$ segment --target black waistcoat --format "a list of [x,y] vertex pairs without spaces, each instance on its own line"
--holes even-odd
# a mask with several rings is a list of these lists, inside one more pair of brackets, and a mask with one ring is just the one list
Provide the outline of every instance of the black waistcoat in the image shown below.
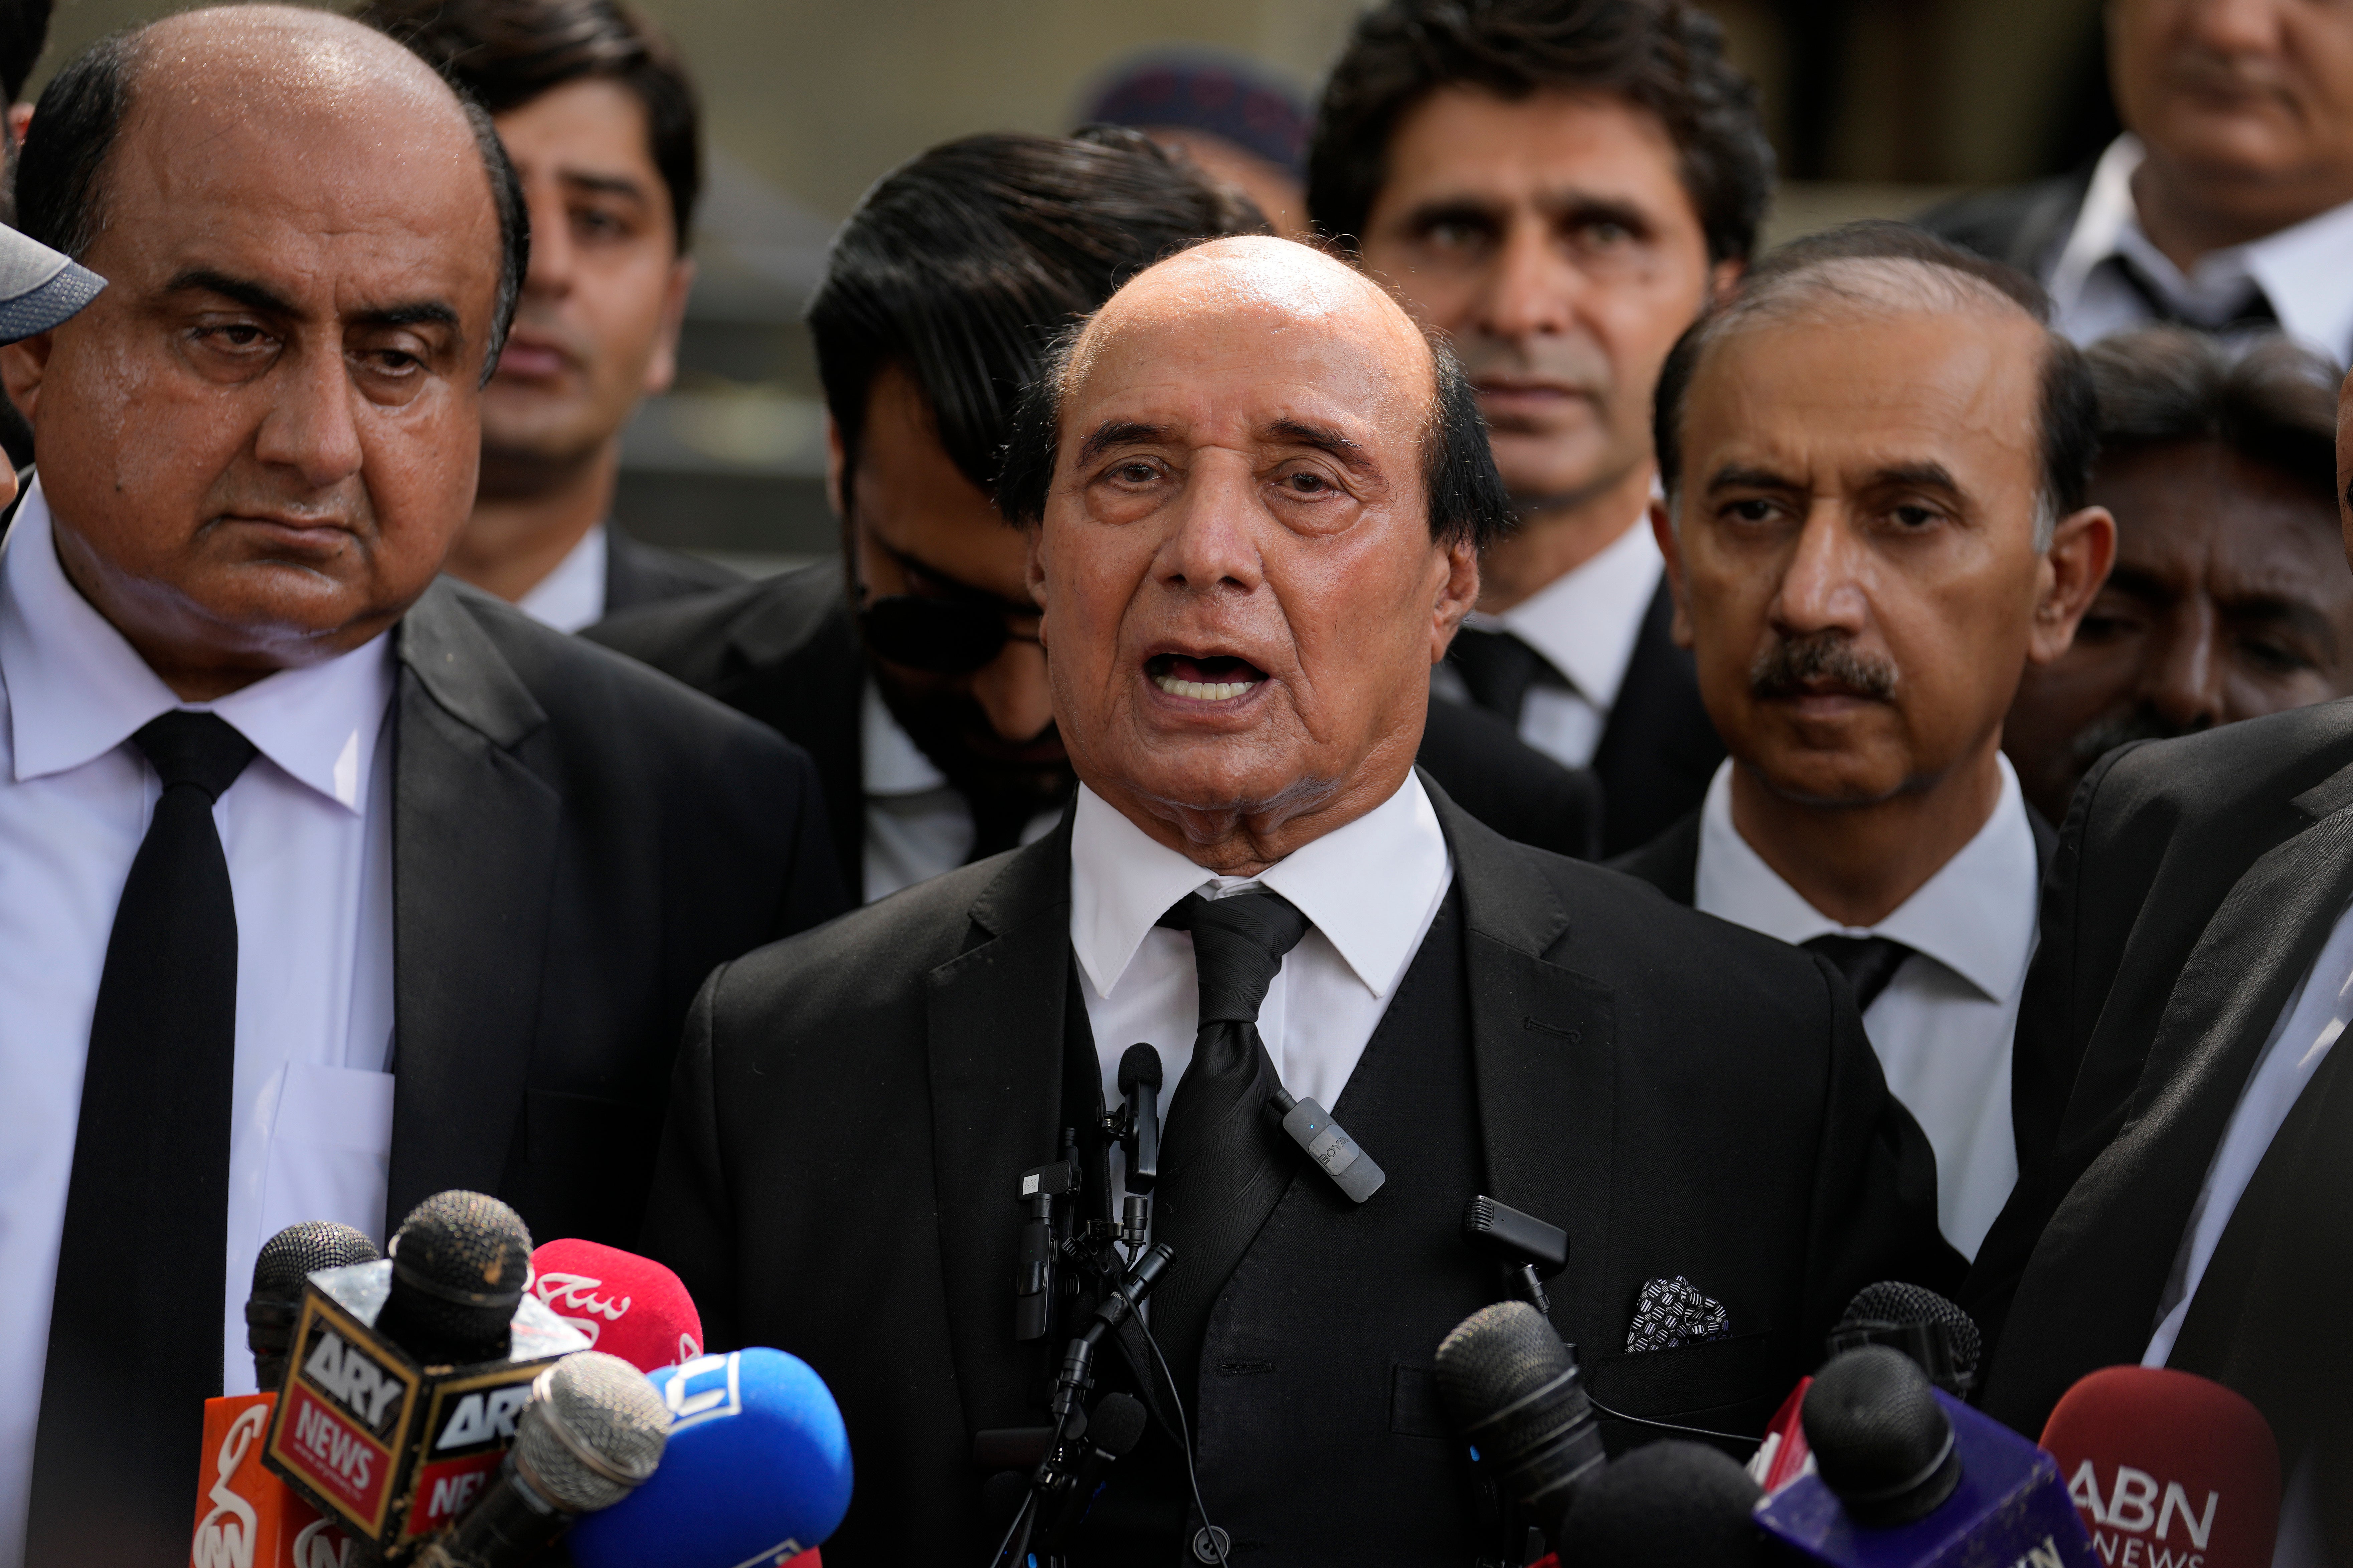
[[[1430,1371],[1437,1344],[1462,1318],[1502,1295],[1498,1272],[1461,1241],[1463,1206],[1482,1186],[1483,1160],[1473,1085],[1459,897],[1451,892],[1332,1113],[1388,1174],[1383,1189],[1359,1207],[1306,1162],[1232,1276],[1209,1321],[1201,1360],[1196,1464],[1208,1516],[1233,1537],[1234,1561],[1248,1563],[1470,1563],[1474,1552],[1468,1479],[1436,1401]],[[1127,1479],[1134,1486],[1185,1488],[1171,1446],[1149,1443]],[[1190,1556],[1129,1549],[1078,1560],[1189,1562]]]

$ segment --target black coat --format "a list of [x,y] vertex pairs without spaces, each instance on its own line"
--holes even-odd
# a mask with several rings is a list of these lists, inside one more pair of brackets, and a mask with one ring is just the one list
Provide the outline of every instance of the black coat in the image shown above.
[[[721,969],[696,1000],[647,1230],[648,1247],[689,1284],[713,1346],[773,1343],[807,1358],[840,1400],[860,1472],[849,1519],[827,1549],[828,1563],[951,1562],[985,1555],[973,1442],[981,1429],[1034,1425],[1039,1350],[1010,1340],[1019,1173],[1051,1159],[1061,1113],[1071,982],[1068,823],[1034,845],[943,876]],[[1917,1127],[1889,1095],[1845,988],[1822,961],[1685,910],[1614,873],[1508,842],[1430,790],[1455,858],[1464,938],[1471,1061],[1488,1192],[1569,1229],[1576,1253],[1552,1289],[1555,1322],[1582,1347],[1597,1397],[1620,1410],[1757,1433],[1796,1379],[1819,1364],[1823,1333],[1862,1283],[1894,1277],[1949,1289],[1960,1268],[1936,1232],[1933,1158]],[[1642,1355],[1618,1354],[1644,1281],[1685,1274],[1729,1310],[1734,1339]],[[1365,1344],[1359,1372],[1428,1362],[1435,1346]],[[1366,1509],[1452,1508],[1453,1500],[1380,1495]]]
[[734,585],[744,580],[740,574],[717,563],[681,552],[642,542],[624,531],[617,524],[608,524],[604,613],[608,616],[644,605]]
[[2353,891],[2353,702],[2337,701],[2108,753],[2078,787],[2045,887],[2040,941],[2023,994],[2014,1059],[2014,1108],[2021,1170],[2018,1187],[1979,1251],[1963,1299],[1996,1344],[1982,1400],[1994,1415],[2031,1436],[2072,1382],[2101,1365],[2139,1362],[2157,1325],[2159,1300],[2208,1169],[2262,1047]]
[[1917,216],[1913,221],[1932,233],[1991,259],[2005,262],[2038,279],[2046,279],[2074,226],[2096,165],[2088,163],[2071,173],[2015,185],[1971,193],[1941,204]]
[[457,1186],[493,1194],[516,1205],[539,1239],[572,1235],[628,1246],[637,1236],[681,1024],[697,987],[717,963],[836,914],[846,902],[824,841],[822,808],[807,758],[765,730],[628,660],[554,632],[491,597],[443,579],[398,624],[392,813],[395,982],[395,1110],[386,1208],[391,1226],[429,1194]]
[[[866,663],[838,563],[828,562],[719,593],[651,607],[591,626],[583,635],[648,663],[776,729],[811,753],[824,787],[839,860],[849,887],[862,885],[864,806],[859,722]],[[1521,742],[1507,726],[1482,713],[1444,710],[1436,702],[1417,759],[1475,816],[1508,837],[1570,855],[1591,856],[1599,841],[1600,790],[1590,773],[1568,769]]]
[[[1608,861],[1610,868],[1651,884],[1675,902],[1689,907],[1695,904],[1696,863],[1702,832],[1702,813],[1696,808],[1645,846]],[[2056,832],[2030,804],[2025,810],[2036,850],[2038,873],[2047,872],[2056,847]]]

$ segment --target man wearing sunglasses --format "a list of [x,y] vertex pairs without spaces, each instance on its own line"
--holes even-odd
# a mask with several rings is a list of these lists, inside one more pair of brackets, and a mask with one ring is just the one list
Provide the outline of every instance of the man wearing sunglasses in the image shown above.
[[[816,758],[844,872],[869,900],[1042,836],[1069,802],[1074,779],[1054,721],[1020,534],[997,517],[990,496],[1017,395],[1060,326],[1095,309],[1126,279],[1196,238],[1265,230],[1258,210],[1133,132],[1099,128],[1070,139],[984,134],[935,147],[880,182],[843,227],[807,313],[830,417],[830,492],[844,526],[844,561],[615,617],[587,633],[774,726]],[[1590,852],[1599,823],[1598,786],[1520,743],[1502,721],[1464,708],[1434,725],[1421,759],[1469,810],[1508,836],[1572,853]]]

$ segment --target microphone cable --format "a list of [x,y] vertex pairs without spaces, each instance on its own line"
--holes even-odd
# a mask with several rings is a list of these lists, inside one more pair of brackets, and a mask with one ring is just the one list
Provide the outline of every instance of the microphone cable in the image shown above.
[[[1204,1521],[1198,1539],[1206,1539],[1219,1568],[1225,1568],[1231,1538],[1209,1521],[1198,1485],[1181,1393],[1140,1305],[1131,1300],[1131,1316],[1135,1321],[1171,1394],[1180,1436],[1180,1447],[1195,1508]],[[1200,1561],[1208,1561],[1198,1551],[1193,1554]],[[1114,1290],[1125,1300],[1124,1290]]]
[[1761,1446],[1762,1438],[1666,1422],[1638,1416],[1611,1408],[1592,1396],[1588,1388],[1587,1394],[1588,1402],[1593,1410],[1607,1417],[1647,1427],[1692,1435],[1713,1439],[1740,1444],[1752,1450]]

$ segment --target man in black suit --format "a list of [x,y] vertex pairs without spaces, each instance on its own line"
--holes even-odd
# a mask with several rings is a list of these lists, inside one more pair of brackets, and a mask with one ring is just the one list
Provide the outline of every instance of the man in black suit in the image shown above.
[[340,1219],[379,1237],[422,1197],[452,1187],[500,1194],[541,1234],[635,1238],[681,1017],[711,966],[839,907],[807,762],[771,733],[653,674],[437,575],[472,500],[480,391],[521,282],[523,211],[489,120],[382,35],[320,11],[250,6],[190,13],[96,46],[50,83],[20,164],[22,227],[110,279],[80,317],[0,352],[7,391],[34,424],[39,465],[0,550],[0,690],[7,709],[0,810],[9,895],[0,901],[0,1110],[11,1174],[0,1187],[0,1247],[24,1305],[0,1327],[0,1558],[38,1566],[185,1558],[204,1398],[250,1379],[241,1309],[257,1248],[290,1220]]
[[624,428],[643,397],[667,391],[675,376],[681,329],[696,268],[687,250],[702,175],[695,89],[670,43],[641,16],[612,0],[369,0],[357,17],[404,42],[489,111],[520,177],[531,223],[530,264],[515,323],[482,401],[482,470],[473,514],[445,569],[564,631],[575,631],[617,611],[726,586],[742,579],[723,565],[634,539],[610,520]]
[[2150,321],[2177,322],[2241,339],[2278,330],[2344,363],[2353,353],[2353,277],[2340,261],[2353,237],[2353,16],[2341,7],[2278,0],[2116,0],[2105,7],[2112,87],[2126,132],[2091,164],[2060,176],[1961,197],[1923,215],[1919,222],[1942,237],[2037,276],[2054,296],[2054,325],[2082,344]]
[[1644,524],[1655,475],[1648,413],[1659,368],[1678,336],[1749,260],[1770,188],[1772,161],[1750,83],[1726,62],[1717,23],[1684,1],[1390,0],[1360,18],[1324,93],[1309,158],[1308,205],[1312,219],[1449,338],[1477,387],[1496,460],[1522,523],[1482,563],[1482,599],[1434,683],[1439,694],[1494,711],[1540,751],[1600,776],[1607,854],[1639,847],[1697,804],[1724,751],[1697,694],[1690,656],[1669,637],[1672,608],[1659,554]]
[[1703,911],[1824,952],[1849,976],[1891,1089],[1919,1121],[1936,1151],[1943,1234],[1964,1255],[1973,1254],[2013,1185],[2010,1053],[2051,828],[2031,811],[2000,742],[2021,672],[2063,654],[2114,554],[2114,520],[2085,500],[2094,433],[2092,382],[2081,351],[2044,325],[2045,300],[2031,279],[1903,225],[1863,222],[1795,241],[1759,261],[1736,298],[1680,342],[1661,377],[1656,436],[1667,497],[1653,519],[1677,601],[1676,636],[1695,648],[1702,692],[1730,750],[1701,807],[1617,866]]
[[[744,588],[619,617],[589,634],[764,721],[811,752],[826,786],[838,855],[849,881],[871,900],[1044,834],[1068,800],[1073,781],[1052,717],[1018,534],[1004,526],[989,500],[1015,395],[1057,326],[1096,307],[1119,282],[1190,238],[1263,229],[1258,214],[1133,132],[1095,132],[1076,139],[982,135],[934,148],[878,184],[838,236],[808,317],[830,414],[832,501],[844,521],[844,559]],[[1593,783],[1521,745],[1504,724],[1469,711],[1450,718],[1427,744],[1424,760],[1473,812],[1505,833],[1573,853],[1591,853],[1599,816]]]
[[[809,1358],[839,1398],[861,1466],[859,1494],[828,1562],[946,1561],[987,1548],[976,1434],[1032,1425],[1074,1319],[1018,1343],[1011,1298],[1027,1172],[1067,1157],[1081,1166],[1080,1215],[1126,1214],[1102,1128],[1131,1041],[1156,1049],[1168,1088],[1148,1226],[1176,1254],[1152,1297],[1150,1326],[1171,1376],[1133,1334],[1103,1347],[1103,1381],[1145,1397],[1156,1418],[1091,1515],[1082,1561],[1169,1561],[1199,1529],[1187,1466],[1211,1521],[1271,1563],[1461,1561],[1481,1549],[1430,1371],[1439,1339],[1504,1289],[1495,1266],[1461,1242],[1463,1205],[1482,1191],[1567,1227],[1577,1250],[1553,1289],[1555,1322],[1580,1346],[1598,1397],[1620,1411],[1736,1433],[1759,1430],[1854,1289],[1882,1276],[1938,1282],[1958,1270],[1934,1232],[1932,1162],[1916,1127],[1887,1094],[1846,991],[1824,962],[1689,913],[1613,874],[1501,838],[1413,768],[1430,663],[1476,596],[1479,546],[1508,520],[1468,385],[1441,346],[1359,273],[1289,241],[1210,241],[1141,275],[1050,358],[1016,427],[997,493],[1025,531],[1059,723],[1082,786],[1051,835],[722,969],[695,1005],[647,1239],[692,1289],[714,1344],[778,1342]],[[1330,1107],[1388,1178],[1360,1206],[1275,1127],[1282,1095]]]

